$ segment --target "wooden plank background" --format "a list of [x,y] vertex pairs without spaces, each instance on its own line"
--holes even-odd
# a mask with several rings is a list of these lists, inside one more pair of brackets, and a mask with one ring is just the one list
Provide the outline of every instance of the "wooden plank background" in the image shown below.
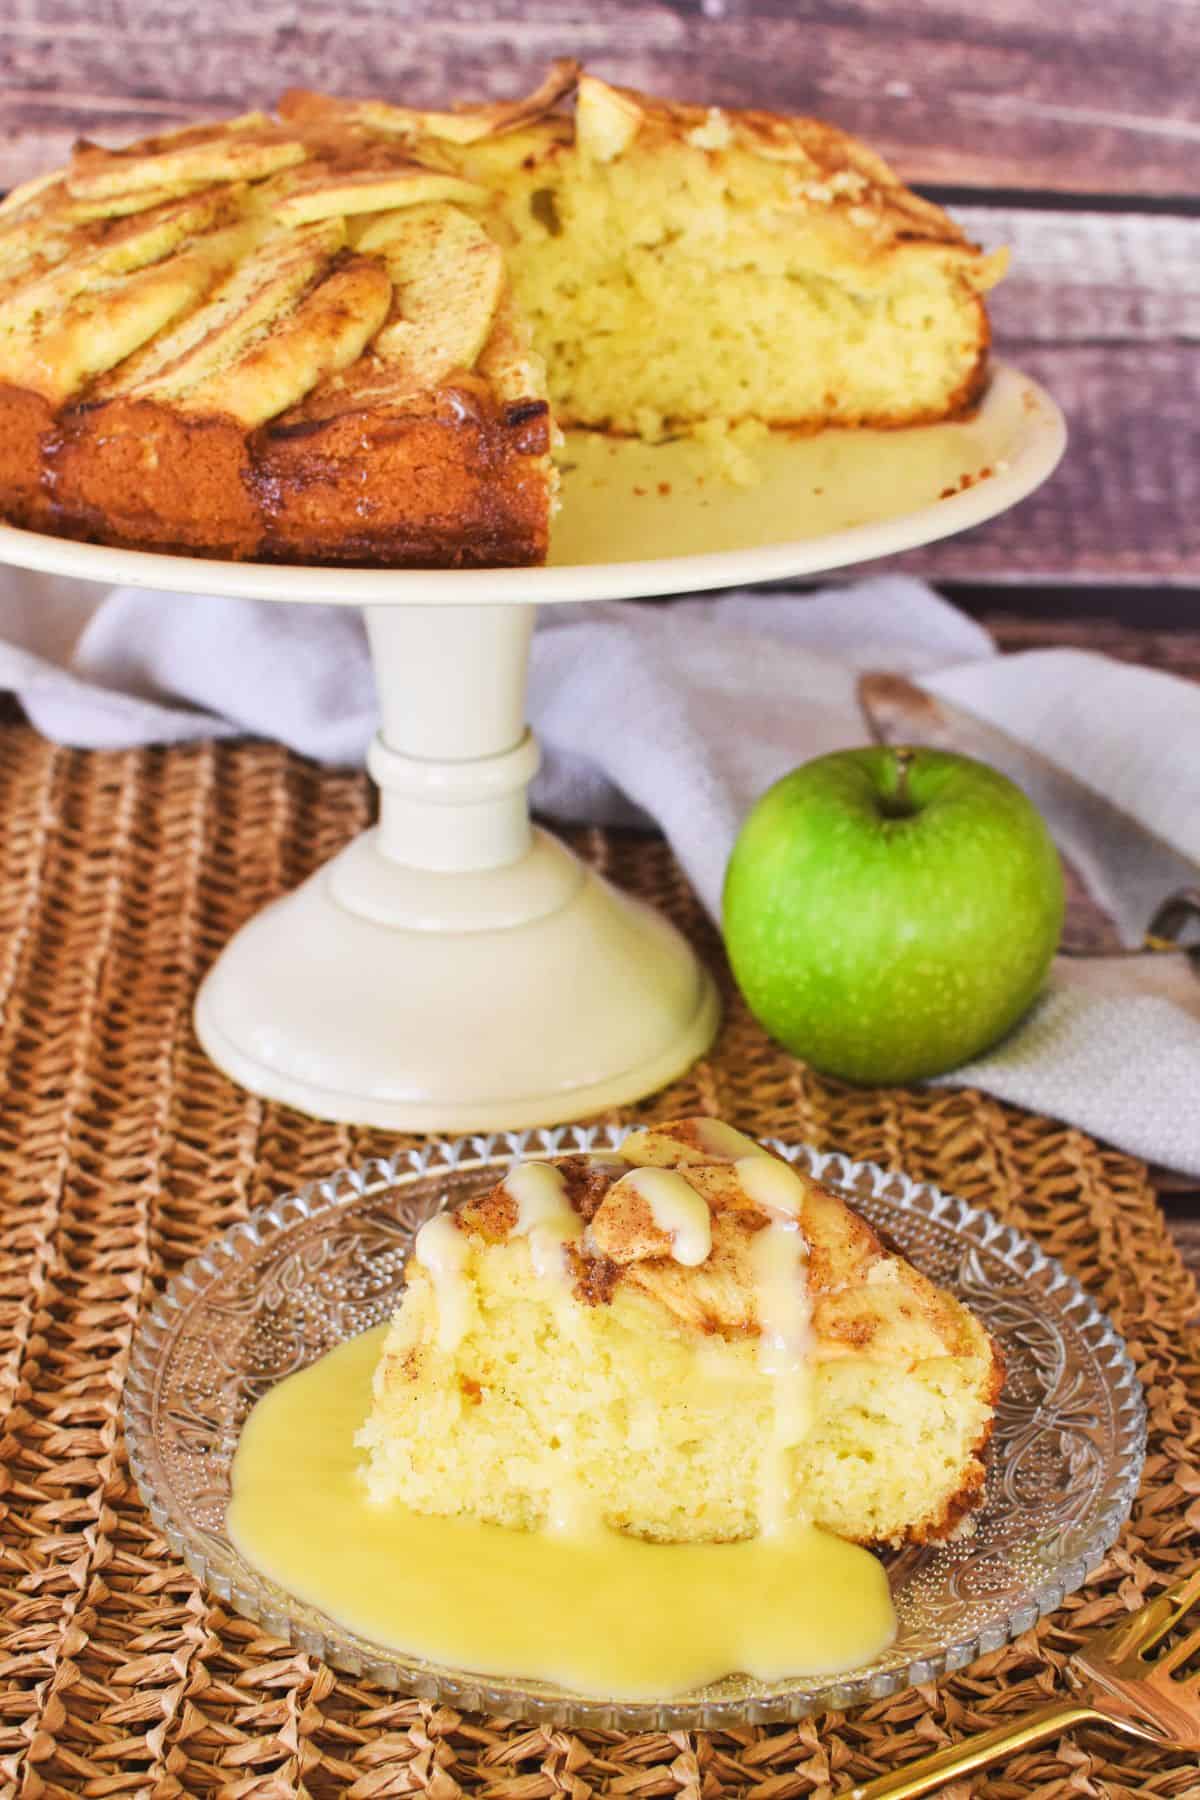
[[1064,466],[1043,491],[1001,520],[907,558],[908,567],[956,582],[1171,590],[1185,614],[1200,620],[1200,143],[1200,9],[1195,0],[979,0],[925,0],[899,7],[884,0],[657,0],[508,0],[485,8],[462,0],[427,7],[408,0],[232,0],[220,6],[185,0],[9,0],[0,13],[0,187],[60,160],[80,133],[114,142],[198,116],[260,104],[293,83],[428,102],[523,92],[554,54],[575,53],[606,76],[680,96],[820,113],[861,134],[891,157],[906,177],[948,199],[982,243],[1012,245],[1015,271],[994,297],[998,348],[1047,384],[1067,411],[1073,438]]
[[927,0],[898,7],[892,0],[791,2],[787,0],[511,0],[491,7],[453,0],[432,7],[405,0],[311,0],[307,5],[180,0],[8,0],[0,34],[9,175],[58,156],[78,129],[124,134],[223,106],[239,106],[293,83],[320,84],[335,92],[381,92],[416,102],[521,91],[553,54],[579,54],[609,77],[681,95],[829,114],[894,156],[919,180],[1149,195],[1194,194],[1200,135],[1195,86],[1200,20],[1191,0],[1087,0],[1035,5],[1029,0]]

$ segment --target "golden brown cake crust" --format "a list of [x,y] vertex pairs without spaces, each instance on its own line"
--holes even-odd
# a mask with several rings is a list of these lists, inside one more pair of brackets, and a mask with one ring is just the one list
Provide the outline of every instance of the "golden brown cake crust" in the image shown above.
[[257,553],[262,535],[260,517],[248,485],[250,458],[246,433],[233,420],[219,417],[189,418],[154,400],[113,400],[69,410],[43,440],[44,486],[59,529],[76,536],[112,544],[226,558],[250,557]]
[[[533,467],[549,451],[549,408],[536,399],[501,410],[460,390],[447,390],[433,410],[402,413],[345,412],[328,419],[285,419],[262,429],[254,444],[249,482],[262,519],[261,553],[271,558],[312,562],[371,563],[383,547],[392,566],[481,566],[533,564],[545,558],[548,530],[544,485]],[[360,478],[364,465],[372,471],[369,487]]]
[[0,516],[19,526],[36,530],[55,531],[58,527],[50,499],[43,486],[42,445],[54,424],[54,409],[43,396],[7,383],[0,383]]
[[817,206],[853,205],[877,213],[879,224],[890,240],[937,243],[974,251],[963,229],[939,206],[908,189],[884,160],[859,139],[827,121],[757,109],[726,109],[665,99],[627,88],[615,89],[640,112],[639,141],[651,144],[683,141],[716,148],[725,137],[772,161],[791,164],[801,173],[809,199]]
[[543,486],[528,469],[549,448],[548,410],[543,402],[466,416],[461,408],[392,415],[344,413],[328,420],[283,422],[250,434],[223,418],[189,419],[152,400],[119,400],[73,410],[55,424],[48,410],[35,414],[26,434],[40,429],[43,484],[20,496],[28,523],[94,541],[196,555],[319,563],[460,566],[534,563],[545,555],[547,523]]

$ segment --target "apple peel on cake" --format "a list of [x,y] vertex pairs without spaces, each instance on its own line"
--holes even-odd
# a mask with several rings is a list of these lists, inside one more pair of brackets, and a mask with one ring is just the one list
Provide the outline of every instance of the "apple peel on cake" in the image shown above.
[[809,1522],[862,1544],[922,1543],[946,1537],[980,1501],[1003,1360],[986,1331],[961,1303],[891,1251],[839,1196],[721,1121],[689,1118],[631,1133],[618,1151],[518,1164],[491,1189],[430,1220],[418,1234],[405,1289],[375,1375],[373,1409],[358,1438],[371,1500],[518,1528],[571,1530],[594,1523],[660,1542],[739,1540]]
[[986,379],[988,323],[981,295],[1003,273],[1004,253],[982,254],[940,208],[910,192],[878,157],[844,132],[814,120],[676,104],[611,86],[562,62],[527,100],[437,112],[293,92],[272,116],[256,113],[110,150],[82,142],[67,167],[20,187],[0,205],[0,516],[17,525],[112,544],[225,557],[429,567],[536,564],[545,558],[557,484],[552,459],[557,427],[581,426],[650,439],[693,432],[718,451],[729,429],[900,426],[955,417],[976,402]]

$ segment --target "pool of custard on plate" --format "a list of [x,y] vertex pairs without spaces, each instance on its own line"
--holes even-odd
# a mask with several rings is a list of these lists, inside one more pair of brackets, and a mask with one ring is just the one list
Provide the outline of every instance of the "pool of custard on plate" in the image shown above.
[[575,1520],[566,1531],[519,1532],[461,1517],[424,1515],[398,1505],[376,1506],[366,1496],[355,1437],[370,1408],[372,1378],[388,1327],[383,1324],[337,1347],[267,1392],[246,1422],[234,1463],[226,1531],[247,1561],[288,1591],[380,1646],[487,1676],[547,1680],[587,1696],[634,1701],[662,1699],[739,1672],[764,1681],[846,1672],[870,1662],[892,1641],[896,1626],[885,1570],[870,1552],[803,1523],[733,1544],[656,1544]]

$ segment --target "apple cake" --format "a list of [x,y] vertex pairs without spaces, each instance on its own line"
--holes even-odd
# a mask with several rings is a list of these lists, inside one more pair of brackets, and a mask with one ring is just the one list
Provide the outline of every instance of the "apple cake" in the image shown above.
[[985,380],[989,325],[981,295],[1003,270],[1003,253],[983,254],[939,208],[911,193],[879,158],[843,132],[814,120],[673,104],[614,87],[560,62],[527,100],[437,112],[290,92],[278,108],[109,150],[83,141],[66,168],[22,186],[0,205],[0,515],[20,525],[102,542],[224,557],[417,566],[529,564],[544,560],[555,497],[556,426],[581,426],[650,439],[692,432],[718,446],[730,429],[899,426],[948,418],[972,406]]
[[517,1164],[497,1186],[423,1226],[375,1377],[373,1409],[359,1436],[370,1497],[430,1513],[463,1514],[515,1528],[570,1528],[587,1520],[660,1541],[730,1541],[808,1521],[863,1544],[922,1542],[945,1537],[983,1496],[985,1452],[1003,1372],[997,1348],[969,1310],[886,1247],[840,1197],[722,1122],[692,1118],[632,1133],[616,1153]]

